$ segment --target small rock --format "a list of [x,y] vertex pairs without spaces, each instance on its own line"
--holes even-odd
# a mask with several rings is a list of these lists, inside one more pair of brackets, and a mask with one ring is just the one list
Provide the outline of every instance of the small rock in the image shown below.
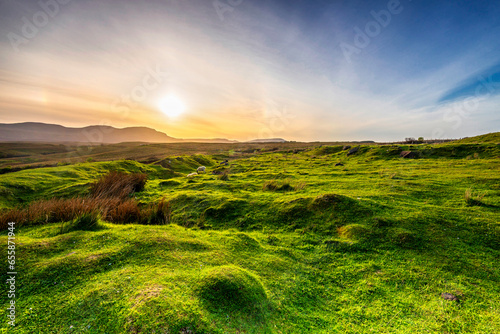
[[344,166],[344,164],[339,162],[340,163],[335,164],[335,166]]
[[454,295],[450,293],[442,293],[441,296],[443,299],[448,300],[454,301],[458,301],[458,298]]
[[351,149],[351,146],[345,145],[347,146],[343,146],[343,150],[347,150]]
[[403,151],[400,153],[400,157],[405,158],[416,158],[417,155],[416,152],[408,151]]
[[359,146],[351,149],[350,149],[348,153],[347,152],[348,157],[349,155],[357,153],[359,150]]

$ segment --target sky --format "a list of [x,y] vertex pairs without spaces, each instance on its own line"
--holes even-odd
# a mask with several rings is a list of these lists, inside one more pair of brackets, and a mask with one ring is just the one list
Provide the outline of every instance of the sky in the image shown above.
[[116,0],[0,0],[0,123],[42,122],[74,127],[93,125],[110,125],[116,127],[147,126],[177,138],[224,138],[242,140],[279,137],[299,141],[331,141],[354,140],[397,141],[409,137],[440,138],[459,138],[500,131],[500,7],[497,1],[437,1],[415,0],[364,1],[290,0],[152,0],[148,1]]

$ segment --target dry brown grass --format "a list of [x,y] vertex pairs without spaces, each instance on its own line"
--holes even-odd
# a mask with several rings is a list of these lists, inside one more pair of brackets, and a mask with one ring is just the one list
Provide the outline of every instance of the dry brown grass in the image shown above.
[[142,220],[142,214],[141,210],[138,205],[138,203],[134,200],[128,199],[130,200],[118,201],[113,205],[107,205],[101,208],[102,215],[102,219],[110,222],[117,223],[128,224],[126,223],[141,222]]
[[92,197],[97,198],[112,198],[114,197],[124,199],[128,197],[135,192],[139,192],[144,189],[147,179],[147,175],[140,173],[126,173],[113,171],[103,176],[96,182],[91,185],[90,192]]
[[66,222],[87,214],[99,216],[102,220],[119,224],[125,224],[134,223],[159,225],[166,224],[170,222],[172,212],[170,203],[164,200],[142,207],[134,199],[104,198],[91,198],[54,199],[38,201],[31,203],[27,208],[14,209],[4,212],[0,216],[0,230],[6,230],[8,222],[16,222],[19,226],[26,225],[39,225],[58,222]]
[[85,215],[99,216],[104,221],[121,224],[135,223],[148,224],[166,224],[170,222],[172,210],[169,202],[163,199],[157,203],[150,204],[149,206],[141,207],[136,200],[129,198],[130,194],[143,190],[148,176],[139,173],[133,174],[111,172],[92,184],[90,197],[79,197],[68,199],[61,199],[57,198],[32,202],[27,207],[14,209],[0,213],[0,230],[5,230],[10,222],[15,222],[21,225],[38,225],[59,222],[67,222]]

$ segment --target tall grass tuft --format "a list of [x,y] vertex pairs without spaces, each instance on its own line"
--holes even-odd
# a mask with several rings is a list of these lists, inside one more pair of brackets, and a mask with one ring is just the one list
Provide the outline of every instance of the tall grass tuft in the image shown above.
[[69,221],[78,216],[96,211],[98,208],[98,201],[94,199],[72,198],[74,199],[58,199],[42,200],[33,202],[24,208],[15,209],[4,212],[0,215],[0,228],[4,228],[9,221],[14,221],[22,225],[26,224],[35,225],[65,221]]
[[218,179],[222,181],[228,181],[229,179],[229,172],[228,170],[224,170],[222,174],[218,175]]
[[147,175],[138,173],[131,174],[116,172],[111,172],[92,184],[90,197],[85,198],[57,199],[43,200],[32,202],[26,207],[9,210],[0,213],[0,230],[6,229],[9,222],[16,222],[20,225],[39,225],[60,222],[70,222],[68,226],[60,228],[81,228],[92,218],[92,223],[99,217],[105,221],[120,224],[138,223],[145,224],[167,224],[171,221],[172,210],[169,202],[163,199],[157,203],[141,207],[136,200],[128,197],[135,192],[143,190],[147,179]]
[[147,175],[140,173],[126,173],[113,171],[103,176],[96,182],[91,184],[90,191],[92,197],[97,198],[110,198],[114,197],[124,199],[128,197],[135,192],[139,192],[143,190],[147,181]]
[[102,200],[104,205],[100,207],[102,214],[102,218],[107,221],[118,224],[127,224],[142,221],[142,213],[136,201],[132,199],[125,200],[117,200],[115,204],[113,200]]
[[171,220],[172,210],[170,203],[163,199],[156,203],[141,207],[135,200],[131,199],[107,198],[74,198],[70,199],[53,199],[33,202],[28,207],[9,210],[0,214],[0,230],[6,230],[9,222],[17,222],[19,226],[28,225],[40,225],[50,223],[65,222],[69,222],[80,217],[84,217],[91,216],[96,217],[100,216],[102,220],[118,224],[127,224],[132,223],[162,225],[161,224],[169,224]]
[[162,225],[169,224],[171,220],[172,214],[172,209],[170,203],[164,199],[161,199],[158,203],[149,205],[150,206],[143,210],[143,223],[150,225]]
[[63,222],[61,225],[60,234],[62,234],[77,230],[86,231],[90,231],[99,229],[99,215],[97,211],[94,211],[89,213],[85,213],[76,217],[71,221],[67,223]]
[[479,206],[483,205],[483,202],[482,201],[485,195],[484,193],[475,195],[473,193],[472,188],[467,188],[464,195],[464,199],[467,205],[470,206]]

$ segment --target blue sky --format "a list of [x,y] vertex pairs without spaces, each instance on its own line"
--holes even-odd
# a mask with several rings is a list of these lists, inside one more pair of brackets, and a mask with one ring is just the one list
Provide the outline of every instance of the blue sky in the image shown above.
[[[73,126],[104,124],[120,127],[141,125],[152,127],[176,137],[224,137],[242,140],[267,137],[282,137],[292,141],[365,140],[392,141],[411,136],[431,138],[465,137],[500,130],[500,7],[496,1],[349,1],[185,0],[122,1],[66,0],[19,1],[0,0],[0,123],[36,121]],[[170,113],[162,102],[168,96],[173,96],[185,106],[183,114]]]

